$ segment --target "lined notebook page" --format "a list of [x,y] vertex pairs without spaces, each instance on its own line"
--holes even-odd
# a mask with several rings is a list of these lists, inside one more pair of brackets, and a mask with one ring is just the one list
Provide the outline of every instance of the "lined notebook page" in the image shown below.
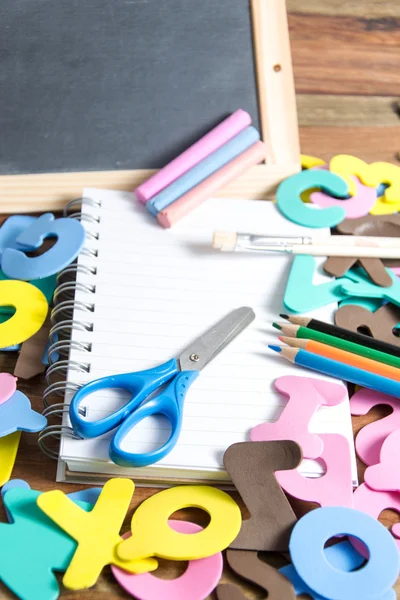
[[[211,478],[226,478],[222,463],[224,451],[232,443],[249,440],[249,431],[257,424],[278,419],[286,400],[274,390],[273,381],[278,377],[289,374],[318,377],[283,360],[269,350],[268,343],[277,341],[277,333],[271,325],[283,308],[283,297],[292,257],[276,254],[222,253],[211,248],[212,233],[216,229],[286,235],[310,234],[310,230],[297,226],[282,217],[273,203],[234,199],[212,199],[170,230],[163,230],[130,193],[85,188],[84,195],[101,203],[101,208],[84,205],[83,212],[101,219],[97,225],[82,221],[88,229],[100,233],[98,242],[88,241],[88,247],[98,248],[98,257],[80,256],[79,264],[97,267],[97,275],[78,274],[78,282],[96,287],[93,295],[78,290],[75,300],[93,303],[94,313],[75,310],[74,319],[94,322],[92,332],[74,330],[73,340],[92,343],[90,354],[71,350],[70,360],[90,364],[90,374],[69,369],[68,379],[82,383],[102,376],[150,368],[176,356],[194,339],[231,310],[241,306],[251,306],[256,314],[256,320],[204,368],[186,396],[182,431],[178,444],[168,456],[154,466],[158,469],[175,469],[210,473]],[[108,463],[109,434],[97,439],[79,441],[62,438],[60,457],[66,461]],[[157,416],[141,423],[125,442],[124,449],[138,452],[152,449],[168,438],[169,430],[166,423]],[[353,448],[351,421],[348,402],[338,406],[320,409],[311,423],[314,432],[333,432],[345,435]],[[100,418],[127,400],[119,391],[93,396],[85,404],[86,417],[91,420]],[[301,470],[308,474],[320,474],[321,468],[315,461],[303,461]],[[318,318],[330,320],[336,304],[313,312]],[[315,230],[312,235],[327,236],[330,230]],[[316,283],[328,278],[321,273],[316,275]]]

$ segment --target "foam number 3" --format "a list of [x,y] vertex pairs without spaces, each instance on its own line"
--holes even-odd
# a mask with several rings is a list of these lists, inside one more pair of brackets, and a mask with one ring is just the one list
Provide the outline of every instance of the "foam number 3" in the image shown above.
[[77,590],[94,586],[104,566],[111,563],[121,567],[130,572],[146,572],[157,568],[157,561],[150,559],[142,561],[122,562],[116,554],[116,547],[121,540],[119,533],[133,494],[134,488],[133,481],[126,479],[112,479],[106,483],[92,511],[87,514],[62,492],[57,490],[44,493],[38,497],[37,503],[43,512],[71,537],[78,542],[78,546],[70,564],[63,578],[63,584],[69,589]]
[[[259,559],[256,552],[235,550],[227,550],[226,555],[227,562],[232,570],[239,576],[248,581],[257,585],[267,593],[268,600],[295,600],[296,597],[293,586],[279,571]],[[218,600],[246,600],[247,596],[244,595],[238,586],[231,584],[222,584],[217,587],[217,596]]]
[[[1,267],[4,273],[9,277],[22,280],[40,279],[55,274],[74,260],[83,246],[85,239],[85,230],[81,223],[74,219],[65,218],[55,219],[52,213],[42,215],[18,236],[16,242],[21,245],[22,249],[6,248],[3,253]],[[34,250],[40,247],[45,238],[56,237],[57,241],[54,246],[40,256],[29,258],[22,250]]]
[[31,284],[23,281],[11,280],[0,281],[0,302],[1,306],[10,306],[15,308],[15,313],[6,321],[0,324],[0,348],[11,346],[18,344],[32,337],[42,326],[46,318],[48,310],[48,305],[44,294],[37,288]]
[[301,200],[301,194],[310,188],[317,187],[321,187],[332,195],[345,198],[348,192],[348,186],[346,182],[337,175],[328,171],[311,169],[305,170],[289,177],[279,185],[276,195],[277,205],[282,214],[288,219],[300,225],[316,228],[325,227],[333,227],[345,219],[346,214],[344,208],[337,206],[316,210],[311,208]]
[[231,445],[224,454],[224,466],[240,494],[250,513],[250,518],[244,521],[239,534],[231,544],[231,548],[251,550],[287,551],[290,534],[296,521],[296,517],[286,497],[276,479],[275,472],[279,470],[294,469],[300,464],[302,458],[301,449],[294,441],[284,441],[256,442],[244,442]]
[[[205,558],[223,550],[236,538],[241,526],[241,515],[239,507],[229,495],[215,488],[208,486],[179,486],[161,492],[146,500],[134,513],[131,524],[132,537],[121,542],[117,548],[118,556],[123,560],[137,560],[152,556],[176,560],[189,560]],[[173,530],[168,524],[169,516],[176,511],[188,507],[198,507],[207,512],[211,518],[209,525],[199,533],[187,535]]]
[[[353,600],[357,598],[371,600],[390,592],[398,576],[400,565],[400,556],[393,538],[383,525],[370,516],[351,508],[339,507],[323,507],[310,512],[300,519],[294,527],[290,541],[290,552],[293,564],[298,574],[310,588],[322,596],[334,600]],[[349,573],[338,569],[329,562],[324,551],[324,546],[327,541],[338,534],[347,534],[355,537],[365,544],[369,552],[369,559],[365,566]]]

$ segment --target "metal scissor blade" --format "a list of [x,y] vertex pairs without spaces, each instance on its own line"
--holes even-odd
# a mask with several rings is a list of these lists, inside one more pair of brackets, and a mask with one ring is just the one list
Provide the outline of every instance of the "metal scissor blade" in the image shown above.
[[255,313],[250,307],[241,307],[230,312],[187,347],[178,358],[181,370],[200,370],[222,350],[244,329],[255,319]]

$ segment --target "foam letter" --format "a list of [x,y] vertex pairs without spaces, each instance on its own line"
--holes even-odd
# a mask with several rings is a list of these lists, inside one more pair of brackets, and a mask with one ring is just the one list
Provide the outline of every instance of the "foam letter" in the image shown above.
[[[235,573],[244,579],[258,586],[267,593],[268,600],[294,600],[296,598],[292,584],[278,570],[259,559],[256,551],[227,550],[226,557],[228,564]],[[216,591],[218,600],[246,600],[247,596],[244,595],[238,586],[229,583],[219,585]]]
[[295,515],[275,476],[276,471],[296,468],[301,462],[302,456],[300,447],[293,441],[271,441],[269,442],[244,442],[231,445],[224,454],[224,465],[250,513],[250,518],[244,521],[239,534],[231,544],[231,548],[253,550],[287,551],[290,534],[296,520]]
[[72,262],[77,256],[85,241],[85,230],[81,223],[75,219],[63,218],[55,219],[53,214],[49,213],[42,215],[21,233],[15,241],[25,249],[29,247],[31,251],[39,248],[43,243],[44,239],[50,237],[58,237],[53,247],[40,256],[30,258],[25,255],[23,251],[12,248],[6,248],[3,253],[1,265],[3,272],[9,277],[23,280],[40,279],[55,274]]
[[251,431],[250,439],[254,441],[292,440],[298,443],[305,458],[318,458],[323,450],[323,444],[320,436],[308,430],[309,424],[314,414],[320,406],[336,406],[348,398],[345,386],[313,378],[294,376],[284,376],[277,379],[274,384],[277,390],[289,399],[278,420],[272,423],[263,423],[254,427]]
[[380,459],[380,453],[383,442],[390,433],[400,428],[400,404],[398,399],[393,397],[376,391],[362,388],[358,391],[350,398],[351,415],[366,415],[374,406],[383,405],[387,405],[391,407],[393,412],[387,416],[364,426],[357,435],[355,443],[357,453],[360,459],[367,465],[377,464]]
[[[324,507],[311,511],[301,518],[294,527],[290,541],[290,552],[293,564],[299,575],[310,588],[324,597],[340,600],[353,600],[357,598],[371,600],[391,591],[397,579],[400,566],[400,556],[393,538],[380,522],[359,511],[344,507]],[[338,534],[349,534],[364,543],[369,552],[368,562],[361,568],[351,572],[339,570],[328,561],[323,547],[327,541]]]
[[57,490],[44,493],[38,497],[37,504],[45,513],[49,517],[70,536],[78,542],[78,546],[63,579],[63,584],[69,589],[77,590],[94,586],[104,566],[111,563],[115,564],[131,572],[145,572],[157,568],[157,562],[153,559],[141,561],[124,562],[119,559],[115,550],[121,540],[119,533],[133,494],[134,488],[133,482],[128,479],[112,479],[106,483],[92,511],[88,513],[82,510],[62,492]]
[[21,343],[35,334],[42,326],[46,318],[48,310],[48,305],[45,297],[39,289],[32,285],[23,281],[11,280],[0,281],[0,302],[2,306],[11,306],[16,309],[15,313],[6,321],[0,324],[0,347],[6,347]]
[[320,457],[326,465],[326,473],[320,477],[305,477],[297,470],[276,472],[276,477],[285,492],[298,499],[315,502],[322,506],[342,506],[353,507],[353,490],[351,470],[351,455],[348,441],[344,436],[337,434],[325,434],[320,436],[323,443],[323,451]]
[[[239,507],[229,495],[215,488],[208,486],[178,486],[161,492],[151,497],[141,504],[133,515],[131,525],[132,537],[123,541],[117,548],[119,557],[125,560],[131,560],[154,556],[176,560],[192,560],[210,556],[228,547],[238,534],[241,524],[241,515]],[[191,506],[200,508],[207,512],[211,518],[209,525],[202,531],[196,534],[186,535],[172,530],[168,524],[168,517],[177,510]]]

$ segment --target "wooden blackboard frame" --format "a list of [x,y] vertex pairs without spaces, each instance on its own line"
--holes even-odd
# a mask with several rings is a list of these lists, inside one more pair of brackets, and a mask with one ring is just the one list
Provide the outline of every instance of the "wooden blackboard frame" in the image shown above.
[[[229,185],[220,190],[218,196],[243,197],[254,199],[268,199],[272,197],[278,184],[286,177],[300,170],[300,155],[297,116],[286,7],[284,0],[250,0],[252,19],[252,29],[261,131],[261,137],[267,144],[267,163],[252,168]],[[61,210],[69,200],[81,196],[83,187],[95,187],[131,191],[155,172],[155,170],[136,170],[93,171],[81,172],[13,175],[0,176],[0,212],[20,213],[24,212]]]

